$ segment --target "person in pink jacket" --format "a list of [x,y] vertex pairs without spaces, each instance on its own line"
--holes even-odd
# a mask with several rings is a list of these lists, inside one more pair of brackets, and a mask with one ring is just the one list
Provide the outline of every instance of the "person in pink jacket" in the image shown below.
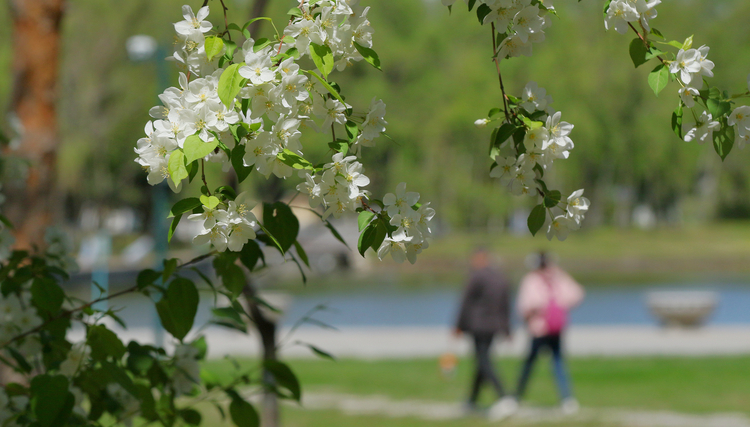
[[518,400],[523,397],[532,369],[540,350],[547,348],[552,353],[554,374],[561,398],[563,411],[567,413],[577,412],[579,406],[571,392],[569,379],[564,365],[562,353],[562,337],[567,321],[567,313],[584,299],[584,290],[573,278],[560,268],[551,263],[546,253],[540,252],[538,259],[538,267],[523,278],[520,285],[517,302],[518,311],[522,317],[532,338],[530,349],[524,363],[517,387],[515,400],[503,402],[498,409],[500,415],[508,415],[516,409]]

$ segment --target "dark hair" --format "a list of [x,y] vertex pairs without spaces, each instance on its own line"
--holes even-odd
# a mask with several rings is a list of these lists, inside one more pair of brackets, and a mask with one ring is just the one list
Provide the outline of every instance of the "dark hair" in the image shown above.
[[543,269],[547,267],[549,263],[549,260],[548,255],[544,250],[540,250],[538,256],[538,267],[539,269]]

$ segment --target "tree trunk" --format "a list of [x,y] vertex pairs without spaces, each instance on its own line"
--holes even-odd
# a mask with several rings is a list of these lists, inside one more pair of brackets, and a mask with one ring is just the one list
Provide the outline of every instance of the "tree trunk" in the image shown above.
[[[249,280],[243,291],[248,303],[249,311],[256,328],[260,335],[262,346],[262,355],[263,361],[272,360],[277,360],[276,335],[277,326],[275,322],[267,317],[263,312],[255,299],[257,292]],[[262,378],[264,390],[261,411],[261,423],[262,427],[280,427],[280,420],[278,398],[274,391],[275,380],[272,374],[264,369],[262,373]]]
[[65,0],[9,0],[13,29],[13,93],[10,106],[22,124],[21,143],[17,153],[29,162],[28,176],[15,185],[11,185],[6,189],[8,200],[6,211],[8,218],[15,223],[17,248],[29,248],[33,245],[42,245],[45,228],[54,223],[55,213],[61,212],[59,196],[55,190],[57,151],[59,140],[56,111],[58,74],[61,45],[61,22],[64,12]]

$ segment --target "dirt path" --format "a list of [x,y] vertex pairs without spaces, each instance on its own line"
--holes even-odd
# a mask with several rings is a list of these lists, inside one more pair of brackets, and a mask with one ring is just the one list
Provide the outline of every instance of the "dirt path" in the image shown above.
[[[598,408],[597,409],[583,408],[575,415],[563,415],[558,408],[524,407],[504,424],[509,425],[534,425],[543,422],[549,424],[557,422],[573,423],[577,422],[586,423],[598,422],[621,427],[750,427],[750,417],[737,413],[721,413],[705,415],[686,414],[669,411],[650,411]],[[313,410],[337,410],[348,415],[374,415],[398,418],[403,417],[412,417],[428,420],[449,420],[467,417],[460,404],[420,400],[394,400],[387,397],[375,395],[364,396],[326,392],[321,393],[310,393],[304,396],[303,407]]]

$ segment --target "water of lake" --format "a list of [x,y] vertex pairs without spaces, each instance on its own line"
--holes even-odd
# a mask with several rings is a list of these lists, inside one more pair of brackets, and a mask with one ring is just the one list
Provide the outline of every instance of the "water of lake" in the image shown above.
[[[294,297],[284,319],[284,325],[290,326],[316,306],[325,305],[327,310],[315,313],[315,318],[337,327],[370,326],[449,326],[453,324],[461,291],[453,290],[436,290],[413,292],[399,292],[390,290],[385,293],[368,292],[340,294],[308,295]],[[675,289],[713,290],[720,296],[718,306],[707,322],[713,325],[750,324],[750,284],[729,284],[706,285],[663,285],[643,287],[624,286],[588,288],[586,300],[570,314],[571,324],[588,325],[654,325],[658,323],[648,310],[645,301],[647,291]],[[518,317],[514,315],[514,322],[519,322]]]

